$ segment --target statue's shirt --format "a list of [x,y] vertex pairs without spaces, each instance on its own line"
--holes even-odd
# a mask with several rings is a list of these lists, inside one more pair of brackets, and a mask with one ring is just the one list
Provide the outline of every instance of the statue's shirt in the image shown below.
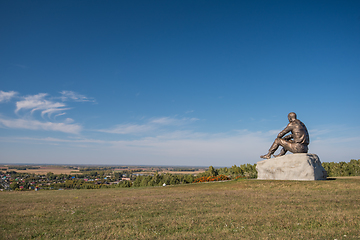
[[291,136],[294,142],[306,145],[309,145],[309,135],[306,127],[300,120],[296,119],[295,120],[289,123],[285,129],[281,131],[278,135],[278,138],[281,138],[290,132],[292,133]]

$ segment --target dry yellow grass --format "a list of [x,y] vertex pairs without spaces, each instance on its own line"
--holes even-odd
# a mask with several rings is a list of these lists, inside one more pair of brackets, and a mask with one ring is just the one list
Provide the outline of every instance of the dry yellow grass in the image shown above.
[[156,187],[122,189],[74,190],[56,191],[6,192],[0,193],[0,209],[2,209],[0,227],[0,238],[5,239],[31,238],[42,239],[340,239],[360,239],[360,179],[353,178],[328,181],[268,181],[248,180]]
[[330,178],[341,179],[360,179],[360,176],[345,176],[341,177],[332,177]]

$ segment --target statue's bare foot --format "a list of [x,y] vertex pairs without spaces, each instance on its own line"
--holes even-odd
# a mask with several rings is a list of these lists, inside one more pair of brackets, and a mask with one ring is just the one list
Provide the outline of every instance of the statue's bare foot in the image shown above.
[[284,156],[286,154],[280,154],[282,153],[276,155],[272,155],[276,158],[277,157]]
[[265,155],[261,155],[260,158],[266,159],[270,159],[271,158],[271,154],[267,154]]

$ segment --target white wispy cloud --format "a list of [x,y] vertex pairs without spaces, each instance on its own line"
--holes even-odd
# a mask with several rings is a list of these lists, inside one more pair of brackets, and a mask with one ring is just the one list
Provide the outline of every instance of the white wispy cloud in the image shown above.
[[160,129],[164,126],[177,126],[191,123],[196,121],[200,119],[194,118],[182,118],[180,119],[168,117],[163,117],[159,118],[154,118],[150,119],[147,123],[143,124],[120,124],[115,126],[115,127],[107,129],[104,129],[96,130],[100,132],[119,134],[142,134],[150,132],[156,130]]
[[277,129],[275,130],[270,130],[265,134],[268,136],[273,136],[274,140],[280,132],[281,131],[283,130],[281,129]]
[[13,128],[20,129],[39,130],[54,131],[58,131],[68,133],[77,134],[82,130],[81,126],[77,124],[61,123],[45,122],[41,122],[37,120],[15,119],[4,119],[0,118],[0,127]]
[[[58,112],[63,112],[61,111],[72,109],[70,108],[49,108],[51,109],[47,109],[41,112],[41,115],[43,118],[46,113],[49,118],[50,118],[53,113]],[[65,113],[64,114],[60,113],[60,114],[55,115],[57,116],[64,115]]]
[[23,97],[22,100],[16,102],[16,106],[15,113],[17,113],[21,110],[28,110],[32,113],[36,111],[41,111],[41,115],[43,118],[46,113],[50,117],[52,113],[58,112],[62,112],[71,108],[66,107],[65,101],[69,101],[71,100],[77,102],[95,102],[94,98],[89,98],[85,96],[72,91],[64,91],[60,92],[62,95],[60,98],[63,102],[57,102],[52,100],[60,97],[51,97],[46,93],[40,93],[35,95],[31,95]]
[[161,118],[156,118],[150,121],[150,123],[161,124],[167,125],[170,124],[174,123],[176,120],[176,119],[168,117],[163,117]]
[[55,119],[59,116],[65,115],[67,113],[62,112],[64,113],[60,113],[54,116],[54,120]]
[[312,138],[316,138],[324,136],[335,131],[337,131],[337,132],[345,130],[343,125],[334,125],[332,126],[325,126],[316,128],[309,130],[309,133]]
[[96,102],[94,98],[90,98],[80,94],[72,91],[68,91],[64,90],[64,91],[59,92],[63,95],[60,97],[62,101],[67,101],[72,100],[78,102]]
[[105,129],[97,130],[97,131],[101,132],[119,134],[132,134],[143,133],[148,132],[155,129],[155,126],[150,125],[146,125],[128,124],[123,124],[121,125],[117,125],[113,128],[109,129]]
[[26,142],[34,142],[34,141],[46,143],[68,143],[72,144],[79,143],[91,143],[104,144],[108,144],[108,142],[103,140],[99,140],[83,138],[79,139],[65,139],[49,137],[42,138],[30,137],[0,137],[0,141],[10,141],[8,140],[15,142],[23,141]]
[[162,118],[157,118],[153,119],[149,122],[150,124],[155,123],[153,124],[168,125],[181,125],[190,123],[196,121],[200,120],[196,118],[182,118],[180,119],[168,117],[160,117]]
[[71,118],[66,118],[64,122],[70,124],[68,123],[72,123],[75,121]]
[[70,108],[65,108],[66,105],[64,103],[56,102],[50,101],[52,100],[44,99],[49,95],[46,93],[39,93],[39,94],[27,96],[23,98],[23,100],[16,102],[16,106],[15,113],[17,113],[21,110],[31,110],[30,112],[32,113],[39,110],[40,112],[42,109],[41,115],[44,116],[44,114],[48,114],[49,116],[54,112],[55,112],[67,110]]
[[[53,97],[46,93],[41,93],[20,97],[16,103],[15,113],[20,117],[18,119],[0,118],[0,127],[37,130],[58,131],[68,133],[77,134],[82,130],[82,126],[79,124],[75,124],[73,118],[66,118],[63,122],[55,121],[55,118],[66,114],[66,111],[73,108],[67,106],[64,102],[60,102],[59,99],[64,101],[87,102],[94,102],[94,98],[89,98],[83,95],[70,91],[61,91],[62,97]],[[13,91],[7,92],[0,91],[0,102],[9,100],[18,93]],[[43,121],[36,120],[36,116],[32,116],[35,111],[39,111]],[[52,120],[51,118],[52,114],[56,114]],[[44,119],[46,115],[49,119]]]
[[160,140],[166,140],[183,139],[199,139],[203,138],[205,139],[211,137],[209,136],[213,137],[216,135],[212,134],[198,132],[194,132],[189,130],[174,130],[176,131],[167,132],[157,135],[156,138]]
[[13,91],[5,92],[0,90],[0,103],[6,101],[8,101],[16,95],[18,94],[17,92]]

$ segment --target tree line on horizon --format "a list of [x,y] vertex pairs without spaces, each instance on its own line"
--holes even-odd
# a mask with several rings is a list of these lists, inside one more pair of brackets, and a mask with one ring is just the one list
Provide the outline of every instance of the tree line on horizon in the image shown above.
[[322,165],[327,172],[327,176],[330,177],[352,176],[360,176],[360,159],[356,160],[353,159],[348,162],[344,162],[342,161],[337,163],[335,162],[323,162]]
[[[135,175],[133,171],[126,170],[119,172],[112,172],[112,176],[112,180],[105,177],[111,173],[109,169],[101,169],[100,171],[95,168],[88,169],[84,169],[83,174],[74,176],[65,174],[54,174],[50,172],[43,176],[38,176],[34,174],[20,173],[13,171],[7,173],[13,176],[26,177],[26,181],[20,182],[14,181],[9,185],[13,190],[18,189],[22,184],[27,190],[30,182],[38,180],[42,178],[48,181],[63,180],[62,182],[52,183],[42,188],[47,189],[59,189],[63,188],[74,189],[87,189],[110,188],[122,187],[120,188],[155,186],[185,184],[207,181],[225,180],[232,180],[242,178],[250,179],[257,178],[256,164],[245,164],[238,166],[235,165],[229,168],[215,168],[211,166],[204,172],[200,173],[195,176],[194,174],[182,174],[160,173],[156,172],[152,174],[139,174]],[[322,165],[327,172],[328,177],[353,176],[360,176],[360,160],[355,160],[353,159],[348,162],[323,162]],[[85,178],[97,178],[97,181],[90,182],[85,180]],[[126,177],[131,180],[116,180],[121,178]],[[110,181],[118,181],[115,183]]]

